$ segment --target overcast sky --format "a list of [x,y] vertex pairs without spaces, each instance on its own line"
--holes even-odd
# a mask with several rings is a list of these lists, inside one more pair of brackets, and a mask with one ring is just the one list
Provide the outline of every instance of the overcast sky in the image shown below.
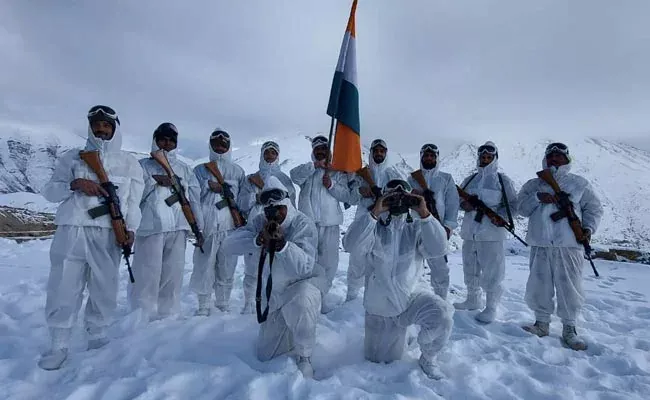
[[[160,122],[172,121],[180,128],[181,146],[187,156],[203,156],[205,139],[216,125],[230,131],[236,142],[301,132],[307,134],[329,130],[329,120],[325,113],[331,81],[352,0],[294,0],[198,1],[145,0],[89,1],[7,0],[0,2],[0,116],[1,120],[46,124],[85,133],[87,108],[101,102],[117,109],[129,146],[148,147],[152,131]],[[593,136],[637,136],[650,133],[650,0],[563,0],[522,1],[518,0],[360,0],[357,15],[358,80],[360,93],[362,141],[367,144],[375,137],[385,137],[392,149],[416,152],[421,142],[453,137],[481,139],[493,135],[519,137],[527,134],[561,139],[564,135]]]

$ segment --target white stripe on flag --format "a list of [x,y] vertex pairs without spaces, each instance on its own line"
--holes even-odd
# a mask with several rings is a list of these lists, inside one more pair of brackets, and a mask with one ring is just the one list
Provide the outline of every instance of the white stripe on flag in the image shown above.
[[350,32],[346,31],[343,40],[336,69],[336,71],[343,72],[344,79],[357,87],[356,48],[356,40],[351,36]]

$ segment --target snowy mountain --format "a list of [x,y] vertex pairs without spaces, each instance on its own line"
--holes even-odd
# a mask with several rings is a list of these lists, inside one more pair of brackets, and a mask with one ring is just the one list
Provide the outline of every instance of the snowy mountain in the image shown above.
[[[606,140],[589,138],[585,139],[563,139],[570,147],[575,165],[573,172],[585,176],[594,186],[601,199],[606,210],[599,232],[595,235],[594,240],[597,245],[643,249],[647,250],[650,246],[650,201],[646,200],[650,194],[645,173],[650,161],[650,153],[632,145]],[[57,156],[68,148],[82,144],[83,140],[75,135],[34,135],[15,128],[8,136],[0,138],[0,193],[27,192],[37,192],[50,176]],[[518,189],[541,168],[541,160],[545,146],[552,139],[544,140],[520,138],[516,140],[492,138],[500,148],[500,169],[513,179]],[[265,140],[274,140],[280,144],[282,168],[287,172],[292,168],[310,159],[310,136],[302,134],[290,134],[278,137],[264,137],[245,143],[234,142],[233,159],[241,165],[247,173],[253,173],[258,169],[260,146]],[[463,143],[450,149],[441,148],[442,170],[450,172],[458,184],[475,169],[476,144]],[[414,144],[414,152],[408,154],[390,153],[391,160],[405,175],[419,166],[419,144]],[[525,235],[526,225],[525,220],[517,219],[517,231]],[[195,161],[178,156],[192,166],[206,161],[207,157]],[[147,157],[148,153],[143,151],[133,151],[137,158]],[[354,211],[354,207],[346,212],[346,222],[350,221]],[[367,146],[363,150],[364,164],[367,159]],[[13,201],[12,206],[20,206]]]

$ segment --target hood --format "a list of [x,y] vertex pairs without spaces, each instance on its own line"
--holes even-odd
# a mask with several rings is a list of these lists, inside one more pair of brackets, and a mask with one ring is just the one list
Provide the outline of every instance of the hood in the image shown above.
[[85,146],[85,150],[90,151],[98,150],[102,153],[113,153],[121,151],[122,139],[120,124],[115,124],[115,131],[111,140],[103,140],[94,136],[93,131],[89,123],[88,128],[88,134],[87,141]]
[[[212,148],[210,141],[210,136],[208,140],[209,157],[210,161],[215,161],[218,163],[224,161],[231,161],[232,157],[232,146],[233,148],[232,140],[232,136],[231,138],[230,145],[227,152],[220,154],[215,152]],[[226,132],[221,128],[217,127],[213,132],[219,130]]]
[[374,179],[378,181],[377,177],[382,175],[385,170],[389,167],[390,163],[390,156],[387,148],[386,155],[384,161],[378,164],[373,160],[372,149],[368,154],[368,167],[372,174]]
[[[425,169],[421,161],[420,159],[420,168],[425,178],[428,178],[433,177],[438,175],[440,168],[440,159],[438,156],[436,159],[436,164],[434,168],[430,169]],[[420,157],[421,160],[422,155],[422,151]]]
[[[165,151],[165,154],[169,161],[176,159],[177,149],[177,148],[171,151]],[[160,149],[156,143],[156,141],[154,137],[152,140],[151,148],[151,152],[154,152],[160,150]]]
[[477,164],[477,173],[479,177],[491,175],[496,175],[498,172],[499,165],[498,160],[496,157],[490,164],[484,167],[482,167],[478,166],[478,161]]
[[[266,142],[262,147],[260,152],[259,169],[260,174],[263,180],[264,179],[280,170],[280,150],[279,146],[274,142]],[[274,162],[269,163],[264,160],[264,152],[270,148],[276,149],[278,156]]]

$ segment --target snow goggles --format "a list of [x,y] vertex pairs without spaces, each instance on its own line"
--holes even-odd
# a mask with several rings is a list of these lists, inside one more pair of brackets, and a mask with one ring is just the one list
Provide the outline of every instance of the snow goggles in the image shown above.
[[385,194],[394,192],[399,191],[401,191],[409,193],[411,192],[412,188],[408,182],[400,179],[395,179],[390,181],[385,185],[384,192]]
[[263,154],[266,150],[271,149],[275,150],[278,154],[280,151],[279,145],[276,142],[272,141],[268,141],[263,144],[261,150]]
[[328,146],[329,144],[329,142],[327,138],[323,136],[318,136],[312,139],[312,149],[323,145]]
[[89,121],[96,121],[103,120],[109,122],[115,122],[120,125],[119,119],[115,110],[107,106],[101,105],[96,105],[91,108],[88,112],[87,117]]
[[387,149],[387,146],[385,141],[381,139],[376,139],[374,140],[373,140],[370,146],[370,148],[372,151],[375,147],[380,146],[384,148],[385,149]]
[[272,190],[265,191],[260,194],[260,203],[265,206],[276,204],[284,199],[288,197],[287,193],[280,189],[270,189]]
[[567,156],[569,155],[569,151],[568,146],[562,143],[558,142],[554,143],[552,143],[547,146],[545,152],[545,156],[547,156],[552,153],[557,152]]
[[428,151],[432,152],[437,155],[439,155],[439,151],[438,147],[434,144],[427,144],[423,145],[420,151],[420,155],[421,155]]
[[491,145],[483,145],[478,148],[477,154],[480,156],[485,153],[492,155],[496,155],[497,154],[497,150],[495,146]]
[[230,136],[227,132],[220,130],[216,130],[210,135],[210,140],[219,139],[223,140],[225,142],[229,143],[230,141]]

